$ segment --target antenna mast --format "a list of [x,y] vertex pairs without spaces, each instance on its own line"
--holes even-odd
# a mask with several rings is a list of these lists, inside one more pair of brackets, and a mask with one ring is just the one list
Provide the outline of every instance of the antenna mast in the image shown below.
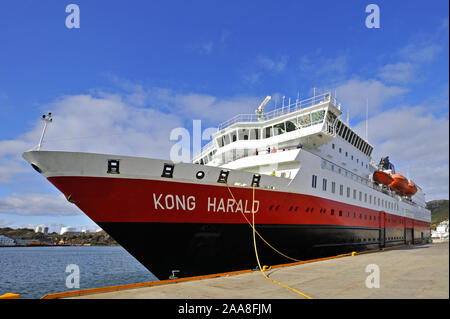
[[366,100],[366,128],[365,133],[366,137],[366,141],[368,141],[368,114],[369,110],[368,112],[369,108],[368,103],[368,97]]
[[44,126],[39,143],[37,147],[38,152],[39,151],[41,147],[43,140],[47,127],[48,124],[52,122],[51,112],[50,112],[46,115],[42,115],[41,119],[45,122]]

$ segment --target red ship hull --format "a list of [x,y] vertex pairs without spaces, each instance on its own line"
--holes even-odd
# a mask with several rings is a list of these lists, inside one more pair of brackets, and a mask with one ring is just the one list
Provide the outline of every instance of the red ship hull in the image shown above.
[[[213,185],[142,179],[119,178],[58,176],[47,178],[87,215],[107,232],[149,270],[160,279],[165,279],[171,274],[171,270],[180,270],[180,276],[189,276],[252,268],[256,265],[252,239],[252,230],[244,216],[251,220],[252,188],[229,187],[239,206],[233,199],[225,184]],[[285,254],[297,259],[304,259],[338,253],[420,241],[429,237],[429,223],[419,221],[382,212],[310,195],[282,192],[256,188],[254,205],[256,229],[270,244]],[[259,253],[262,263],[270,265],[291,262],[271,249],[258,238]]]

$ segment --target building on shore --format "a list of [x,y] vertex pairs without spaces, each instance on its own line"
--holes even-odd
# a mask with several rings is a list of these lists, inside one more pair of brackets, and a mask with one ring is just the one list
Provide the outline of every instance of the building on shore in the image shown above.
[[6,236],[2,235],[0,235],[0,246],[15,246],[16,244],[15,240]]
[[437,226],[437,227],[435,231],[433,230],[431,234],[432,239],[435,240],[439,241],[442,240],[448,240],[449,238],[449,220],[447,220],[442,222]]
[[60,231],[60,235],[77,235],[81,233],[75,227],[65,226],[66,227],[62,227]]
[[35,233],[42,233],[47,234],[49,229],[49,227],[47,226],[40,225],[35,228]]

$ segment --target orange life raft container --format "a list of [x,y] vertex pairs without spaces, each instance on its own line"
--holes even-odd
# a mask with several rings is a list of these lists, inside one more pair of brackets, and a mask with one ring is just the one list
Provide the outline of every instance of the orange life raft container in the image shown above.
[[395,174],[391,175],[394,180],[389,186],[390,188],[398,193],[403,194],[404,189],[408,186],[408,179],[402,175],[400,174]]
[[415,194],[417,191],[417,187],[413,182],[409,182],[407,186],[403,191],[403,194],[407,196],[411,196]]
[[373,174],[373,180],[378,183],[380,183],[386,185],[390,185],[394,180],[390,174],[383,171],[375,171]]

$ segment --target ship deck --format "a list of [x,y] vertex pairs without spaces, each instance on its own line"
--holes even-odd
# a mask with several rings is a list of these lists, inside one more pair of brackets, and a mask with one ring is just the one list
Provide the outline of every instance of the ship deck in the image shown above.
[[[449,299],[449,242],[406,246],[357,254],[302,263],[275,266],[265,272],[270,278],[287,285],[315,299]],[[186,278],[149,283],[112,287],[66,292],[44,296],[43,298],[131,299],[274,299],[306,298],[264,278],[260,271],[245,270],[240,272],[191,278]],[[367,288],[366,283],[367,277],[375,273],[366,272],[367,265],[377,265],[379,270],[380,288]]]

